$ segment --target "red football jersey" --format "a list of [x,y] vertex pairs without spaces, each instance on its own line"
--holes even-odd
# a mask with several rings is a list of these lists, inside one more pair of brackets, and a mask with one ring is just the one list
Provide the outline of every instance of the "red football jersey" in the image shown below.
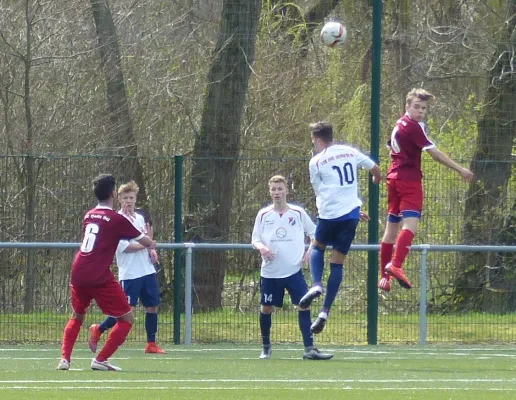
[[391,164],[387,174],[387,179],[393,179],[413,181],[420,181],[422,178],[421,163],[421,157],[422,151],[435,147],[435,145],[431,142],[427,136],[427,129],[425,123],[415,121],[406,114],[398,120],[395,127],[392,132],[388,145],[391,151]]
[[123,239],[140,239],[145,235],[133,226],[133,225],[127,218],[110,208],[99,206],[87,212],[84,218],[83,223],[84,238],[79,251],[76,255],[72,265],[71,278],[72,285],[81,286],[101,286],[115,279],[113,274],[110,269],[119,241]]

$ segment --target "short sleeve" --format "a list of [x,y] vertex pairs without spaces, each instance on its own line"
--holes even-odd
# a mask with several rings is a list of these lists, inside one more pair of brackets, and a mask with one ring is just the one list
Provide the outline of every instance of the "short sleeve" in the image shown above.
[[371,170],[374,166],[375,165],[374,161],[370,159],[370,158],[359,151],[355,149],[355,155],[357,163],[357,166],[363,168],[367,170]]
[[260,225],[260,217],[262,214],[263,213],[259,212],[255,219],[255,221],[252,233],[251,239],[251,243],[253,244],[257,242],[261,242]]
[[414,142],[418,148],[425,150],[431,148],[435,146],[433,142],[428,138],[427,133],[427,125],[421,122],[417,124],[414,124],[414,128],[412,133],[412,137]]
[[123,216],[119,215],[119,221],[117,225],[118,231],[118,235],[120,240],[125,239],[131,240],[129,239],[139,240],[145,236],[145,235],[136,228],[128,219]]
[[301,214],[304,231],[306,235],[310,237],[310,239],[314,239],[315,235],[316,226],[310,217],[304,209],[302,209]]

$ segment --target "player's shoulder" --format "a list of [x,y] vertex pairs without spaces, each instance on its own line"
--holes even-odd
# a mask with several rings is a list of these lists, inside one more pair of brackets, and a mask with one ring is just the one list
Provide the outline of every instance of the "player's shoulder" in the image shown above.
[[145,224],[146,222],[145,216],[137,212],[136,211],[134,216],[137,223],[141,224]]
[[332,150],[335,152],[342,153],[355,154],[359,152],[359,150],[351,145],[342,143],[343,144],[337,144],[331,147],[336,147]]
[[324,152],[320,152],[314,155],[313,155],[309,162],[309,166],[316,165],[319,160],[321,157],[323,153]]
[[269,213],[273,211],[273,204],[269,204],[269,205],[262,207],[258,212],[257,216],[262,216]]
[[302,213],[300,214],[305,213],[305,211],[304,207],[300,206],[301,205],[291,203],[287,203],[289,209],[295,212]]

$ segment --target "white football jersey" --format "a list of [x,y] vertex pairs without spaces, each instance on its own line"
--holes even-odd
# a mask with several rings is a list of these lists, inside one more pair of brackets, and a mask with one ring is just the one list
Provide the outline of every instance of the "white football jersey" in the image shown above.
[[309,164],[310,180],[316,195],[316,203],[320,219],[333,219],[338,218],[347,214],[357,207],[361,206],[362,203],[358,195],[358,166],[367,170],[373,169],[375,163],[369,158],[356,149],[345,145],[331,145],[312,158]]
[[273,209],[273,205],[264,208],[259,211],[256,218],[252,235],[252,243],[261,242],[271,250],[275,255],[273,261],[268,261],[262,258],[261,272],[261,276],[267,278],[283,278],[288,277],[298,272],[302,266],[302,260],[305,253],[305,237],[308,236],[313,239],[315,232],[315,225],[304,209],[298,206],[288,204],[289,210],[281,215]]
[[[124,250],[128,247],[130,243],[139,243],[133,240],[129,241],[125,240],[121,240],[118,245],[116,252],[116,260],[119,272],[118,275],[119,281],[139,278],[156,272],[154,266],[150,260],[149,254],[147,249],[143,249],[135,252],[125,253]],[[144,217],[136,212],[135,218],[127,218],[132,222],[135,227],[143,233],[146,233],[146,229]],[[120,214],[124,215],[120,210]]]

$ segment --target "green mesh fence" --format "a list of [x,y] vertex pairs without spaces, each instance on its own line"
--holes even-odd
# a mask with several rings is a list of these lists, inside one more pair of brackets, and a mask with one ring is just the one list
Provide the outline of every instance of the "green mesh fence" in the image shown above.
[[[284,174],[289,181],[290,200],[304,206],[316,217],[313,192],[308,181],[307,163],[312,148],[307,125],[325,119],[335,125],[337,140],[353,144],[366,153],[370,152],[373,3],[329,0],[194,0],[129,2],[103,1],[93,10],[90,3],[72,0],[73,8],[54,1],[41,8],[37,2],[10,2],[0,15],[0,142],[4,156],[0,157],[0,241],[78,242],[82,214],[93,205],[89,182],[98,172],[114,172],[120,180],[135,179],[144,185],[143,206],[152,213],[159,242],[174,241],[174,161],[170,154],[185,154],[182,223],[184,241],[247,244],[257,210],[269,201],[266,183],[272,174]],[[477,179],[471,185],[461,182],[455,173],[424,156],[425,207],[415,243],[448,244],[516,244],[516,211],[514,161],[516,130],[515,2],[401,1],[383,3],[382,24],[380,142],[385,143],[403,110],[405,94],[413,87],[423,87],[438,97],[429,114],[430,138],[457,162],[473,171]],[[445,252],[428,255],[428,337],[430,341],[513,341],[512,316],[516,308],[516,267],[514,254]],[[67,281],[73,251],[0,249],[0,341],[60,341],[60,330],[69,313]],[[258,341],[258,257],[254,251],[204,252],[194,253],[194,341]],[[316,339],[323,342],[362,343],[366,342],[366,253],[352,252],[346,263],[344,285],[326,331]],[[379,302],[379,342],[418,341],[419,253],[411,253],[406,266],[415,288],[410,292],[396,288]],[[162,251],[159,275],[162,298],[159,339],[171,341],[174,269],[173,252]],[[274,316],[273,340],[299,341],[294,309],[288,305]],[[333,49],[322,44],[318,37],[325,20],[335,17],[346,25],[348,38],[345,44]],[[380,236],[384,227],[386,199],[384,185],[380,187]],[[140,312],[130,340],[144,341]],[[379,159],[384,172],[388,164],[388,151],[382,146]],[[355,243],[366,243],[366,225],[360,226]],[[361,178],[361,196],[368,199],[365,173]],[[101,318],[94,306],[87,323]],[[113,156],[72,156],[81,153],[117,154]],[[17,154],[50,155],[29,157]]]
[[[27,250],[2,248],[0,283],[0,341],[59,341],[62,328],[70,312],[68,297],[68,278],[74,251],[51,249]],[[259,340],[258,314],[259,308],[259,255],[254,251],[233,250],[225,251],[194,251],[193,342],[255,342]],[[455,252],[432,253],[428,254],[428,341],[514,341],[514,331],[511,326],[515,304],[511,287],[501,285],[491,274],[501,268],[510,268],[512,259],[509,254],[489,254],[481,287],[465,287],[482,295],[481,307],[468,309],[454,299],[458,283],[462,283],[458,266],[467,255]],[[228,219],[229,228],[227,236],[216,230],[203,230],[206,214],[203,210],[187,210],[193,195],[190,183],[193,163],[205,161],[186,158],[183,178],[185,241],[209,234],[213,242],[248,243],[256,212],[270,201],[266,183],[273,174],[284,174],[289,179],[290,201],[303,205],[315,216],[313,193],[308,181],[307,166],[308,159],[240,159],[235,162],[236,177],[233,196],[227,197],[231,212],[221,217]],[[105,158],[73,157],[69,158],[37,158],[37,183],[35,193],[35,241],[56,242],[79,242],[81,234],[81,220],[85,211],[94,204],[90,191],[90,181],[108,162]],[[427,198],[423,220],[415,244],[463,244],[464,201],[468,187],[447,171],[426,160],[424,168],[436,168],[425,180]],[[343,287],[337,299],[327,328],[316,340],[323,343],[365,343],[367,322],[366,307],[367,254],[353,250],[346,261]],[[419,338],[419,252],[411,252],[406,263],[407,271],[415,287],[409,292],[394,285],[392,292],[379,298],[379,342],[417,342]],[[158,242],[173,242],[174,190],[174,159],[139,159],[145,173],[148,198],[147,207],[153,215]],[[24,232],[25,205],[18,181],[12,179],[4,182],[0,202],[10,209],[0,217],[2,241],[25,241]],[[161,292],[160,341],[172,341],[173,279],[173,252],[161,251],[161,268],[159,275]],[[273,341],[300,341],[295,309],[286,295],[285,307],[273,315]],[[139,308],[138,322],[129,340],[142,341],[146,338],[143,326],[143,310]],[[0,159],[5,170],[15,169],[25,159],[18,157],[4,157]],[[360,224],[355,243],[367,243],[367,224]],[[383,226],[385,211],[385,189],[381,185],[381,230]],[[362,197],[367,198],[366,172],[362,172],[360,185]],[[92,323],[102,317],[94,305],[86,323]],[[507,191],[507,204],[513,204],[516,191],[511,185]],[[33,271],[33,290],[29,291],[26,276],[30,267]],[[482,244],[511,244],[500,241]],[[34,255],[32,265],[28,256],[32,251]],[[217,159],[209,161],[217,168]],[[310,281],[309,272],[305,269],[306,279]],[[212,196],[207,192],[198,195]]]

